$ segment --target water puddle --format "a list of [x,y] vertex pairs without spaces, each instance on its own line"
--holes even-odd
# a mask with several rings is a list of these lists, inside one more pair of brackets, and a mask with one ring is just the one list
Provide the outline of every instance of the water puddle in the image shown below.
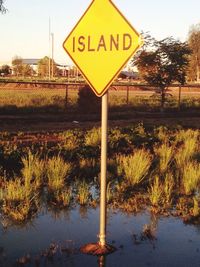
[[178,267],[199,266],[200,258],[200,227],[196,225],[185,225],[180,219],[172,217],[156,217],[146,211],[136,215],[132,214],[128,214],[115,210],[108,210],[107,231],[107,239],[108,243],[116,247],[118,251],[105,257],[97,257],[85,255],[79,252],[79,248],[86,243],[96,242],[99,229],[99,209],[79,207],[74,208],[70,210],[56,211],[43,207],[38,216],[24,225],[11,225],[3,218],[1,218],[0,235],[0,266],[4,267],[17,266],[51,266],[55,267],[70,266],[76,267],[83,266],[105,266],[110,267],[155,266],[165,267],[163,266]]

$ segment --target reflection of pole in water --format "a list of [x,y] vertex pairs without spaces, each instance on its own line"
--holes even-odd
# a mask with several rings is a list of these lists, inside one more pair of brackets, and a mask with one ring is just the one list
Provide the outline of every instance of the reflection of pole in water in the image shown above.
[[155,214],[151,213],[150,218],[150,224],[151,228],[154,232],[154,234],[157,230],[158,226],[158,218]]
[[98,257],[98,267],[105,267],[106,265],[106,256],[104,255],[102,255]]

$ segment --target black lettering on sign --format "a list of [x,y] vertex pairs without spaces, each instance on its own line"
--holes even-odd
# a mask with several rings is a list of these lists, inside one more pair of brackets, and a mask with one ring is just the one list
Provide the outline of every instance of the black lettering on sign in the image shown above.
[[100,35],[96,42],[94,37],[89,35],[87,36],[83,36],[83,35],[75,37],[75,35],[72,39],[72,49],[74,53],[79,52],[91,52],[112,51],[112,52],[119,51],[125,51],[129,50],[132,46],[133,44],[133,40],[132,36],[128,33],[123,33],[125,34],[112,34],[108,35],[105,37],[104,35]]
[[95,49],[91,47],[91,36],[88,36],[88,52],[94,52],[95,50]]
[[84,40],[85,42],[85,37],[84,36],[80,36],[78,39],[78,43],[79,45],[78,49],[81,53],[82,52],[85,50],[85,45]]
[[100,48],[104,48],[105,51],[107,51],[105,40],[103,35],[101,35],[97,49],[98,52],[100,49]]
[[75,37],[73,37],[73,52],[75,52]]
[[113,35],[110,35],[110,51],[113,51],[115,46],[116,51],[117,50],[119,50],[119,34],[117,34],[115,38]]
[[127,50],[131,48],[130,47],[132,46],[132,38],[130,34],[126,33],[127,34],[123,34],[123,50]]

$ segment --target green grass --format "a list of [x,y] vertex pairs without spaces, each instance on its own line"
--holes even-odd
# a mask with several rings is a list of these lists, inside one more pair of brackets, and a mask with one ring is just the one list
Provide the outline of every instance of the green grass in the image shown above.
[[[47,111],[51,113],[54,112],[65,112],[66,110],[66,90],[60,87],[55,88],[42,85],[38,85],[37,87],[22,84],[15,87],[12,85],[0,86],[0,111],[3,112],[10,112],[10,113],[18,111],[23,112],[43,112]],[[159,111],[160,107],[160,99],[158,95],[155,95],[153,91],[131,90],[129,92],[129,99],[127,104],[127,96],[126,85],[124,88],[125,90],[120,89],[114,90],[109,90],[109,106],[112,111],[121,111],[119,110],[127,111],[131,110],[148,111]],[[193,109],[197,110],[200,106],[200,99],[196,94],[191,96],[183,96],[182,99],[181,108],[184,110]],[[67,104],[69,108],[67,111],[69,113],[74,112],[76,108],[78,96],[78,89],[71,87],[68,90]],[[172,97],[168,98],[165,105],[167,110],[176,110],[177,108],[178,99],[176,95]]]

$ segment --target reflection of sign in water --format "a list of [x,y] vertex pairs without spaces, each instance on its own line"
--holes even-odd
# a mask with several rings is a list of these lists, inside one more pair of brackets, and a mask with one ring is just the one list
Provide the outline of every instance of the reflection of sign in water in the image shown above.
[[120,71],[140,45],[140,40],[139,35],[124,17],[114,4],[109,0],[94,0],[64,42],[63,47],[77,66],[92,88],[97,96],[102,96],[106,91],[113,80],[117,76]]

